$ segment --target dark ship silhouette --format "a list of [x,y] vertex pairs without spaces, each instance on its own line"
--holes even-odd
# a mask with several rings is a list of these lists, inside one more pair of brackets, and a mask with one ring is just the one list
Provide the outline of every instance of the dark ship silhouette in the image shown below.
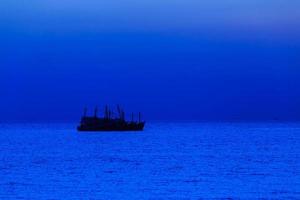
[[98,110],[96,106],[94,113],[94,116],[87,116],[87,111],[86,107],[84,110],[84,114],[81,119],[80,125],[77,128],[78,131],[142,131],[144,128],[145,122],[141,120],[141,113],[138,114],[138,121],[134,121],[134,117],[133,112],[131,116],[131,121],[126,121],[125,118],[125,112],[119,107],[121,106],[117,106],[118,116],[118,117],[113,118],[113,113],[109,108],[108,106],[105,106],[104,114],[104,118],[98,117]]

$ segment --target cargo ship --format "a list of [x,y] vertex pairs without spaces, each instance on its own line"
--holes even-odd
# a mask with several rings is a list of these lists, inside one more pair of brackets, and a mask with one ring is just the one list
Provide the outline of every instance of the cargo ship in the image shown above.
[[98,117],[98,108],[96,107],[94,111],[94,116],[87,116],[87,110],[85,107],[83,116],[81,118],[80,124],[77,128],[78,131],[141,131],[143,130],[146,122],[141,120],[141,114],[139,111],[138,116],[138,120],[136,121],[134,120],[134,116],[133,112],[131,115],[131,119],[130,121],[126,121],[125,117],[125,113],[123,109],[121,109],[119,105],[117,108],[118,116],[114,118],[114,112],[107,106],[105,106],[104,112],[104,116],[102,117]]

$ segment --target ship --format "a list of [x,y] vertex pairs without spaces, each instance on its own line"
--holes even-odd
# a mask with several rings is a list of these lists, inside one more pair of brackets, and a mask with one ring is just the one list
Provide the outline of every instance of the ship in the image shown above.
[[115,113],[107,106],[105,106],[104,111],[104,116],[102,117],[98,117],[98,108],[96,107],[94,111],[94,115],[92,116],[87,116],[87,108],[84,109],[84,113],[82,117],[81,118],[80,124],[77,128],[78,131],[141,131],[143,130],[146,122],[141,120],[141,114],[139,111],[138,115],[138,119],[136,122],[134,119],[134,115],[132,112],[131,116],[131,120],[127,121],[126,121],[125,117],[125,113],[123,109],[122,110],[118,104],[117,109],[118,116],[114,117]]

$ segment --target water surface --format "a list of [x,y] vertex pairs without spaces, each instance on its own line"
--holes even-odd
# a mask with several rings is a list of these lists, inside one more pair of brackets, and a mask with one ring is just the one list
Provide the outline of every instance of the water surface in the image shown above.
[[273,198],[278,199],[291,198],[300,199],[300,123],[207,123],[185,122],[187,123],[148,123],[144,132],[79,133],[75,130],[76,124],[0,124],[0,199],[175,199],[240,198],[244,199],[263,198]]

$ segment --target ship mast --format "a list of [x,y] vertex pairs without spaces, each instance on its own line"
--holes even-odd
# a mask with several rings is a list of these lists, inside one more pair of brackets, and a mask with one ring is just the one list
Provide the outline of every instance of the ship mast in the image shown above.
[[125,120],[125,113],[122,109],[122,120]]
[[110,109],[108,111],[108,119],[112,119],[111,118],[112,113]]
[[109,116],[108,111],[108,106],[106,104],[105,109],[105,114],[104,118],[107,119],[109,118],[108,114]]
[[122,121],[122,112],[119,105],[117,105],[117,109],[119,116],[119,117]]
[[97,118],[98,112],[98,107],[95,107],[94,113],[94,117]]

